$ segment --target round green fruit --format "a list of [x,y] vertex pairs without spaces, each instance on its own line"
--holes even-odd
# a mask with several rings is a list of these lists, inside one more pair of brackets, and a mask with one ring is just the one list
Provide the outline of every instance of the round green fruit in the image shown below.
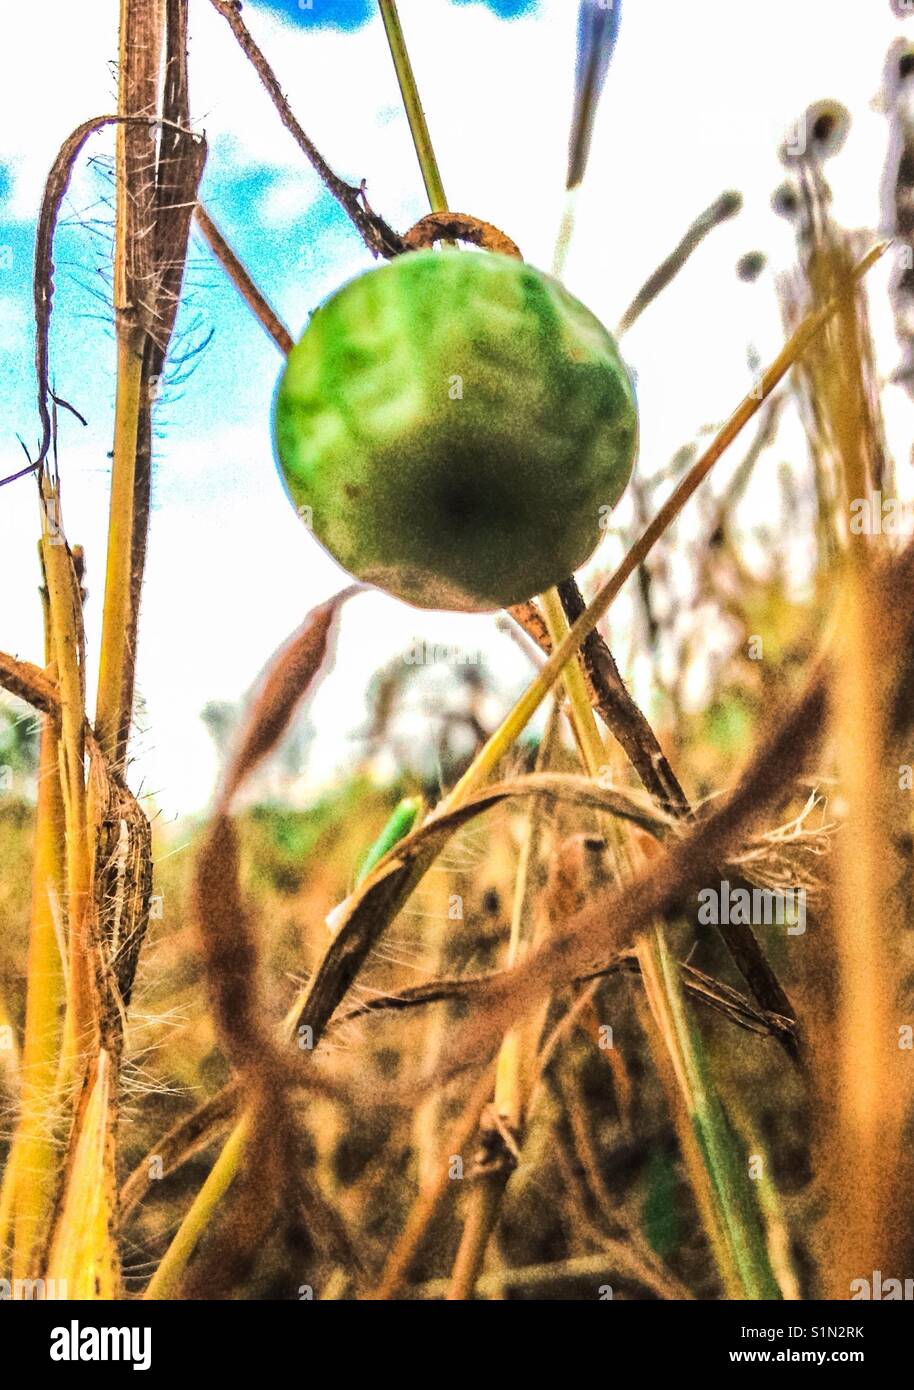
[[274,428],[279,463],[289,494],[325,548],[353,575],[420,607],[486,611],[520,602],[561,581],[587,560],[600,539],[606,516],[629,481],[637,446],[637,413],[633,389],[612,337],[594,316],[553,279],[507,255],[446,250],[408,253],[349,282],[318,309],[289,357],[276,396]]

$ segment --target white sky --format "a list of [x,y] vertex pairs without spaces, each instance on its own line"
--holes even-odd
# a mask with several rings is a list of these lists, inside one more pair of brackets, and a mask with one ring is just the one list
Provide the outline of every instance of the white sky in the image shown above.
[[[625,355],[638,374],[644,469],[663,467],[678,446],[727,414],[751,383],[746,354],[751,343],[766,360],[781,343],[779,312],[770,273],[752,287],[737,282],[733,265],[746,250],[764,249],[778,266],[791,260],[790,231],[770,212],[769,195],[782,178],[776,143],[810,101],[833,96],[851,108],[853,125],[846,149],[831,166],[837,216],[849,226],[876,226],[887,122],[873,107],[888,43],[914,25],[893,17],[888,0],[772,0],[758,8],[723,0],[626,0],[566,273],[567,285],[611,326],[641,283],[700,211],[728,186],[745,194],[745,212],[714,235],[625,341]],[[272,459],[268,417],[279,361],[258,337],[237,361],[231,330],[214,340],[199,380],[171,410],[161,445],[142,624],[139,686],[147,709],[131,775],[171,817],[197,810],[211,793],[216,758],[198,713],[208,700],[238,700],[268,656],[312,606],[341,586],[341,574],[301,528],[279,484]],[[400,0],[400,10],[451,205],[503,226],[533,263],[548,268],[560,213],[573,73],[576,3],[543,0],[535,16],[507,24],[479,6],[452,7],[444,0]],[[191,77],[195,114],[212,144],[209,172],[216,208],[226,173],[274,176],[257,191],[268,240],[275,227],[277,257],[260,248],[279,310],[297,331],[320,298],[366,263],[359,239],[333,233],[331,262],[312,259],[295,235],[321,191],[218,16],[201,0],[192,7]],[[296,30],[248,4],[244,15],[271,60],[303,124],[332,164],[351,177],[367,176],[373,205],[400,228],[424,212],[422,188],[379,20],[354,33]],[[45,0],[9,10],[0,62],[0,162],[12,167],[12,183],[0,226],[32,220],[48,166],[65,134],[86,116],[112,109],[116,0]],[[522,657],[490,619],[419,613],[379,594],[355,600],[344,616],[335,667],[311,707],[319,738],[308,779],[314,789],[348,761],[349,734],[363,722],[366,680],[415,637],[484,650],[512,699],[528,673]],[[66,426],[61,457],[67,535],[87,547],[91,591],[87,614],[90,650],[97,651],[107,502],[109,402],[96,403],[90,433]],[[41,660],[34,490],[24,482],[0,491],[0,648]],[[27,275],[0,280],[0,349],[27,383],[32,351]],[[106,365],[79,361],[78,323],[56,363],[61,390],[80,405],[79,376]],[[0,472],[22,466],[16,431],[30,438],[37,426],[17,407],[0,432]],[[900,401],[889,417],[899,458],[907,462],[911,419]],[[206,269],[194,297],[212,291],[219,314],[227,303],[215,269]],[[74,199],[92,183],[84,171],[76,181]],[[883,315],[876,324],[893,366]],[[226,217],[239,215],[226,194]]]

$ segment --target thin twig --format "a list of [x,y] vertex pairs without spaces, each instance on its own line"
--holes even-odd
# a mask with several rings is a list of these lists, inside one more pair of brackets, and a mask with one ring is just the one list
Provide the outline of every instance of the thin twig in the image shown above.
[[337,175],[322,156],[297,120],[272,68],[250,33],[237,6],[230,0],[210,0],[215,9],[226,20],[242,50],[251,63],[272,101],[283,124],[291,134],[328,190],[348,215],[368,247],[374,254],[389,258],[401,253],[403,247],[399,235],[379,216],[366,206],[362,185],[352,186]]
[[223,267],[231,280],[262,326],[282,353],[287,357],[294,347],[294,339],[259,289],[237,255],[229,245],[203,205],[198,201],[193,212],[198,226],[216,258]]

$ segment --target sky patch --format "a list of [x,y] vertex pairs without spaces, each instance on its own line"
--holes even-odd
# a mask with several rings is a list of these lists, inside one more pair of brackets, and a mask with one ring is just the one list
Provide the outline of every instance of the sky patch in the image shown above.
[[334,28],[342,30],[356,30],[371,19],[376,9],[375,0],[257,0],[257,7],[268,10],[301,27],[310,28]]
[[482,4],[503,19],[514,19],[531,14],[536,10],[539,0],[453,0],[454,5]]
[[[333,28],[354,31],[369,21],[377,11],[376,0],[257,0],[257,8],[266,9],[287,19],[298,26],[308,28]],[[510,20],[533,13],[539,0],[451,0],[456,5],[483,5],[501,18]]]

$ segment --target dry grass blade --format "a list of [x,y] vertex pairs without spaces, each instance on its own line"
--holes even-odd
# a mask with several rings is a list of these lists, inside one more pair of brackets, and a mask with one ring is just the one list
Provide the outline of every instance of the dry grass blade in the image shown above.
[[49,642],[57,672],[61,738],[59,756],[66,835],[67,930],[68,949],[68,997],[60,1079],[67,1079],[82,1057],[92,1054],[98,1039],[98,997],[92,970],[91,944],[94,928],[91,898],[92,866],[90,839],[90,813],[85,776],[86,737],[84,639],[79,583],[62,527],[59,487],[43,466],[39,479],[43,511],[41,553],[48,594]]
[[52,444],[52,425],[49,404],[49,356],[51,311],[54,288],[53,242],[60,211],[76,161],[88,139],[99,130],[119,120],[118,115],[102,115],[84,122],[68,137],[59,150],[47,179],[37,224],[34,281],[34,307],[36,326],[35,364],[38,392],[38,409],[42,430],[38,453],[32,467],[38,468],[47,457]]
[[538,795],[631,818],[644,828],[659,834],[665,824],[662,818],[627,795],[603,788],[589,779],[558,774],[542,773],[491,786],[459,807],[440,809],[409,835],[403,838],[335,914],[335,933],[312,980],[292,1007],[289,1017],[289,1030],[310,1026],[316,1042],[373,948],[421,878],[454,833],[480,814],[509,798]]
[[[536,796],[620,817],[664,841],[685,845],[701,834],[700,829],[681,839],[675,823],[630,794],[602,787],[590,778],[566,774],[537,773],[491,786],[452,810],[440,809],[395,846],[359,888],[334,914],[335,933],[312,980],[291,1008],[288,1027],[292,1031],[305,1025],[313,1029],[316,1042],[369,954],[419,879],[434,861],[452,835],[478,815],[509,799]],[[789,1041],[794,1035],[789,1011],[762,1009],[757,1017],[787,1019],[784,1025],[771,1030]],[[584,965],[581,978],[603,971],[603,964]],[[671,895],[665,906],[679,907],[685,892]],[[742,823],[733,833],[733,843],[744,846]],[[725,855],[710,872],[720,875]],[[418,986],[417,998],[422,998],[423,986]],[[496,977],[491,977],[489,988],[494,988]],[[401,997],[412,998],[410,990]],[[468,992],[477,987],[469,982]]]
[[[822,737],[827,705],[826,668],[821,662],[803,693],[779,728],[755,753],[735,790],[687,835],[670,844],[666,854],[621,891],[609,893],[579,914],[564,932],[532,953],[525,961],[487,988],[474,1021],[454,1031],[448,1050],[449,1063],[456,1072],[463,1069],[471,1057],[485,1054],[499,1035],[519,1013],[535,1006],[545,995],[601,966],[599,958],[609,922],[615,939],[633,940],[638,928],[676,908],[705,882],[713,879],[731,846],[746,838],[750,827],[785,794],[785,767],[800,772],[805,757]],[[897,576],[908,591],[914,578],[914,552],[909,552],[898,565]],[[905,630],[896,606],[896,623]],[[449,1074],[446,1066],[438,1080]]]

